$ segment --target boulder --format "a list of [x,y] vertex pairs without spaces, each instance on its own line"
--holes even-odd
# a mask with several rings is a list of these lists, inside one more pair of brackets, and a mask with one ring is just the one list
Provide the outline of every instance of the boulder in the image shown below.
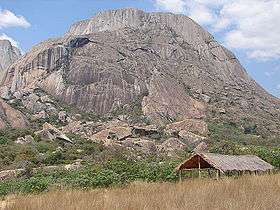
[[211,101],[211,97],[205,94],[202,94],[201,96],[203,101],[207,103],[209,103]]
[[131,136],[132,134],[132,129],[129,127],[118,126],[116,127],[112,127],[101,131],[93,135],[92,135],[91,139],[93,140],[97,140],[102,142],[106,142],[108,139],[113,140],[121,141]]
[[29,144],[33,142],[34,142],[34,138],[30,135],[26,135],[28,136],[22,137],[16,138],[18,139],[14,142],[17,144],[21,144],[24,145],[25,144]]
[[41,111],[40,112],[33,115],[32,114],[31,120],[34,121],[41,119],[45,119],[49,117],[48,116],[47,113],[43,110]]
[[157,148],[154,141],[146,140],[147,139],[135,138],[128,138],[121,142],[121,144],[122,146],[132,150],[135,151],[137,151],[146,154],[156,154],[157,152]]
[[158,130],[156,126],[154,125],[149,125],[147,126],[133,126],[132,131],[133,136],[138,137],[146,137],[156,139],[162,138],[161,137],[163,134],[163,132]]
[[22,174],[22,172],[23,174],[25,170],[23,169],[15,169],[13,170],[9,170],[1,171],[0,174],[0,181],[8,180],[9,179],[16,178]]
[[199,143],[200,142],[205,140],[207,138],[190,132],[189,131],[181,130],[179,133],[179,138],[183,139],[185,143],[186,142],[189,145],[194,145]]
[[80,160],[76,160],[73,164],[68,164],[64,166],[64,169],[71,171],[73,170],[77,170],[81,168],[82,166],[81,161],[83,160],[78,159]]
[[37,113],[42,111],[46,109],[46,105],[42,103],[38,100],[41,98],[37,95],[33,93],[29,95],[22,100],[22,102],[25,108],[29,110],[34,113]]
[[85,122],[73,120],[68,120],[67,118],[68,124],[62,127],[62,132],[67,133],[74,133],[79,135],[85,138],[89,138],[88,139],[92,138],[93,135],[99,132],[104,129],[106,129],[104,125],[104,124],[96,122]]
[[59,120],[63,123],[66,123],[67,121],[67,113],[64,111],[60,111],[58,114],[58,116]]
[[49,115],[53,115],[53,116],[58,114],[58,110],[54,107],[54,105],[50,103],[46,103],[45,105],[46,107],[46,111]]
[[1,87],[0,90],[0,96],[1,98],[6,100],[10,100],[12,96],[11,95],[10,91],[8,87]]
[[198,144],[193,150],[193,152],[197,153],[206,152],[207,152],[208,146],[205,142],[202,142]]
[[44,123],[43,128],[43,130],[35,132],[35,134],[39,136],[40,137],[44,140],[51,141],[58,140],[56,139],[62,140],[68,143],[73,143],[73,141],[72,141],[63,133],[52,125],[48,123]]
[[178,139],[176,138],[170,138],[165,141],[159,146],[158,147],[159,152],[171,152],[184,151],[187,147],[187,145]]
[[226,114],[226,109],[224,108],[219,108],[218,111],[220,114]]
[[0,129],[2,129],[8,126],[10,126],[13,128],[25,128],[29,125],[28,121],[24,115],[19,111],[13,108],[3,100],[1,98],[0,101]]
[[43,95],[45,96],[41,96],[40,99],[42,103],[53,103],[53,99],[52,101],[48,95]]

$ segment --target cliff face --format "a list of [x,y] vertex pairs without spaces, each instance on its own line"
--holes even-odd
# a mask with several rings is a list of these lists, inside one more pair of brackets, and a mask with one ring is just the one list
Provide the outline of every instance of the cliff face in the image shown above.
[[[10,105],[5,102],[4,100],[0,99],[0,129],[10,126],[16,128],[22,128],[26,126],[27,126],[27,121],[23,114],[10,106]],[[21,56],[20,50],[12,45],[9,40],[0,40],[0,81],[2,81],[6,69]]]
[[5,70],[15,61],[21,56],[20,50],[17,48],[11,45],[10,41],[6,40],[0,40],[0,81],[3,76]]
[[182,121],[188,119],[213,120],[217,119],[222,120],[239,121],[245,119],[253,120],[259,127],[265,127],[267,131],[279,132],[280,106],[279,100],[268,94],[253,80],[249,76],[233,54],[215,41],[211,35],[196,23],[185,16],[166,13],[146,13],[142,11],[133,9],[120,10],[103,12],[88,20],[79,22],[73,25],[63,38],[48,40],[36,46],[27,54],[9,67],[5,74],[1,89],[2,95],[9,94],[14,97],[20,93],[32,92],[35,88],[40,88],[64,103],[71,104],[84,111],[92,111],[98,114],[104,115],[137,99],[141,99],[143,113],[154,122],[165,124],[176,121]]

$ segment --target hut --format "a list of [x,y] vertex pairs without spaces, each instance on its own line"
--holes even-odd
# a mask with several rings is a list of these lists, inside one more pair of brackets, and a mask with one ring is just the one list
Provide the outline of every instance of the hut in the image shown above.
[[195,154],[178,166],[176,170],[180,172],[180,175],[183,170],[190,170],[199,169],[199,178],[201,169],[213,169],[217,171],[217,177],[219,177],[221,172],[222,174],[235,171],[239,173],[248,172],[253,172],[257,173],[260,172],[271,171],[274,167],[260,158],[254,155],[226,155],[210,153],[195,153]]

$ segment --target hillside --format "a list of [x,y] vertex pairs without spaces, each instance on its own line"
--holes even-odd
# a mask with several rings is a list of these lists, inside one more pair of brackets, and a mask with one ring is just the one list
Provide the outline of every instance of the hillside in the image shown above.
[[230,154],[253,154],[258,155],[275,166],[279,167],[279,100],[266,92],[249,76],[233,54],[215,41],[214,37],[187,16],[164,13],[148,13],[134,9],[123,9],[99,13],[91,19],[75,23],[64,36],[60,38],[47,40],[35,46],[6,70],[0,89],[0,135],[0,166],[1,170],[26,167],[25,160],[35,168],[56,165],[63,167],[81,160],[86,163],[107,161],[111,159],[140,160],[151,158],[158,161],[185,156],[194,149]]
[[[185,120],[229,122],[244,124],[251,124],[257,128],[259,134],[268,135],[279,133],[280,100],[270,95],[249,76],[234,55],[215,40],[213,36],[192,20],[185,16],[166,13],[148,13],[134,9],[123,9],[119,10],[102,12],[90,19],[74,24],[62,38],[48,40],[39,44],[8,68],[3,81],[1,91],[5,95],[10,95],[8,100],[19,99],[25,104],[23,96],[28,97],[33,94],[35,90],[39,89],[62,103],[73,106],[82,111],[90,112],[100,116],[108,116],[110,112],[119,115],[125,120],[129,120],[126,108],[136,101],[139,103],[141,113],[150,123],[164,125],[180,121],[184,124]],[[24,106],[34,114],[47,109],[46,106]]]

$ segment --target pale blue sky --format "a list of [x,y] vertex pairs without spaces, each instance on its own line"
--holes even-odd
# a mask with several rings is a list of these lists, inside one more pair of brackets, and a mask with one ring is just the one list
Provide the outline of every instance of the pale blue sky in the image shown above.
[[[229,47],[236,55],[249,74],[263,86],[267,90],[274,95],[280,97],[280,58],[279,54],[280,50],[279,33],[274,37],[275,30],[280,28],[278,17],[271,15],[280,5],[279,0],[247,0],[243,1],[239,0],[234,1],[230,0],[226,1],[222,0],[120,0],[0,0],[0,36],[4,34],[12,38],[19,43],[19,45],[23,51],[27,51],[34,45],[46,39],[63,35],[74,22],[92,17],[97,12],[109,9],[128,7],[138,8],[147,11],[168,11],[187,14],[197,21],[212,33],[219,42]],[[4,21],[1,15],[5,10],[9,10],[19,19],[21,15],[30,25],[22,21],[22,22],[12,25]],[[266,11],[272,16],[263,23],[265,26],[260,25],[260,20],[254,18],[254,11],[259,13],[260,7],[264,11],[263,15],[267,16]],[[246,2],[251,4],[255,1],[264,1],[266,4],[260,4],[255,9],[246,8]],[[255,34],[250,38],[250,32]],[[236,8],[233,6],[240,1]],[[238,20],[235,16],[243,18]],[[213,2],[218,2],[214,6]],[[230,1],[232,5],[228,5]],[[246,11],[244,15],[243,9]],[[271,3],[268,6],[267,2]],[[276,15],[280,12],[275,12]]]

